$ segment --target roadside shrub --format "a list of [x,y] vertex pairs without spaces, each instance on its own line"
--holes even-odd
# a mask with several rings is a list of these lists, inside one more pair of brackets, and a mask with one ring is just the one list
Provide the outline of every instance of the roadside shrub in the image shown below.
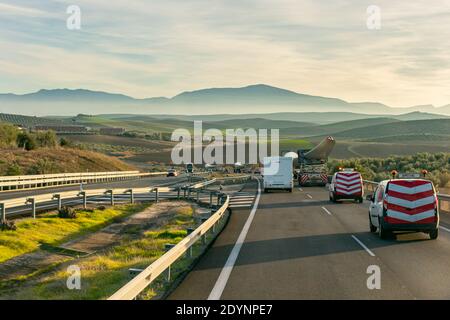
[[58,216],[59,218],[70,219],[75,219],[77,215],[75,210],[69,207],[65,206],[58,210]]
[[97,210],[103,211],[106,210],[106,207],[103,205],[99,206],[98,205]]
[[36,149],[37,145],[36,140],[34,136],[26,132],[20,132],[17,136],[17,146],[20,148],[22,148],[28,151]]
[[7,221],[2,221],[0,224],[0,230],[5,231],[13,231],[17,230],[17,226],[15,225],[14,221],[5,220]]
[[20,166],[16,163],[13,163],[9,165],[6,170],[6,175],[9,176],[17,176],[22,174],[22,171]]

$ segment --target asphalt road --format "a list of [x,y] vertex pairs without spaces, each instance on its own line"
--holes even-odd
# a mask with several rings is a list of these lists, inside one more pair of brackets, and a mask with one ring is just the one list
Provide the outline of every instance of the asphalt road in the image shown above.
[[[383,240],[368,231],[368,203],[358,204],[352,202],[336,204],[330,203],[325,188],[312,188],[295,189],[293,194],[283,192],[262,194],[252,221],[250,208],[234,209],[228,225],[205,255],[174,292],[170,295],[168,299],[208,299],[212,294],[223,299],[450,299],[450,216],[442,212],[440,234],[437,240],[429,240],[428,235],[419,233],[398,235],[395,239]],[[366,283],[370,276],[367,272],[368,266],[378,266],[381,273],[381,289],[370,290]],[[240,248],[238,239],[247,221],[252,222]],[[235,261],[229,258],[232,251],[238,254]]]

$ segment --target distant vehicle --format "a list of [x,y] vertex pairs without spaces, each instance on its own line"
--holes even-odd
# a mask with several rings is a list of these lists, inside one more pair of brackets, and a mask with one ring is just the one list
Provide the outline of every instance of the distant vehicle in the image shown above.
[[369,208],[369,224],[371,233],[378,231],[380,238],[386,238],[395,231],[416,232],[427,232],[432,240],[438,238],[439,218],[438,200],[434,186],[431,181],[422,179],[397,179],[382,181],[378,186],[374,194],[368,195],[367,199],[371,201]]
[[194,167],[192,163],[187,163],[186,166],[186,173],[193,173],[194,171]]
[[327,165],[328,157],[334,147],[336,142],[333,137],[329,136],[320,143],[314,149],[302,149],[298,150],[298,164],[299,168],[296,172],[296,177],[297,177],[299,186],[325,186],[328,182],[328,170]]
[[354,200],[360,203],[364,202],[363,201],[363,183],[361,174],[357,172],[352,169],[345,169],[335,173],[332,178],[331,182],[329,186],[329,195],[330,201],[335,202],[346,199]]
[[167,177],[174,177],[178,176],[178,172],[174,169],[169,169],[167,175]]
[[[264,189],[265,194],[270,190],[286,190],[292,193],[293,189],[293,169],[292,158],[288,157],[264,157],[264,166],[263,170],[264,174],[263,179]],[[278,171],[274,173],[272,168],[276,167],[278,165]]]

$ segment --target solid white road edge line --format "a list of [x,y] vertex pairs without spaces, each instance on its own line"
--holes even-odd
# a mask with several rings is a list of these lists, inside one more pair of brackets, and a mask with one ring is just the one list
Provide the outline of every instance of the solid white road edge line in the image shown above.
[[366,246],[355,236],[353,234],[351,237],[367,252],[370,256],[375,257],[375,254]]
[[327,208],[323,207],[322,208],[328,215],[332,215],[332,214]]
[[258,190],[256,198],[252,209],[248,218],[228,258],[207,300],[219,300],[224,290],[238,256],[246,237],[253,219],[255,215],[261,194],[260,181],[258,178],[256,178],[258,182]]

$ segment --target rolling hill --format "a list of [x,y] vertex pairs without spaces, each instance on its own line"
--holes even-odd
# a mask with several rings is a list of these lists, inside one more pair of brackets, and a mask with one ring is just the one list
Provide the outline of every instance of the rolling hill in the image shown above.
[[396,137],[401,136],[434,135],[444,135],[450,137],[450,119],[436,119],[434,120],[424,120],[406,121],[381,124],[341,131],[333,135],[337,138],[356,139],[369,139],[387,137],[392,137],[392,142],[395,142]]
[[[269,113],[275,110],[279,112],[349,112],[371,114],[398,114],[415,111],[425,111],[433,113],[450,114],[450,106],[438,108],[431,106],[419,106],[407,108],[395,108],[376,102],[367,102],[351,103],[341,99],[309,95],[261,84],[237,88],[215,88],[184,92],[171,98],[159,97],[154,98],[136,99],[125,95],[81,89],[72,90],[68,89],[40,90],[36,92],[22,95],[10,94],[0,94],[0,112],[10,113],[15,112],[28,115],[72,115],[80,113],[96,114],[105,113],[121,113],[125,110],[132,114],[207,114],[227,113],[234,114],[241,114],[243,110],[249,113]],[[280,120],[294,120],[292,119],[276,119]],[[308,122],[308,120],[299,120]]]

